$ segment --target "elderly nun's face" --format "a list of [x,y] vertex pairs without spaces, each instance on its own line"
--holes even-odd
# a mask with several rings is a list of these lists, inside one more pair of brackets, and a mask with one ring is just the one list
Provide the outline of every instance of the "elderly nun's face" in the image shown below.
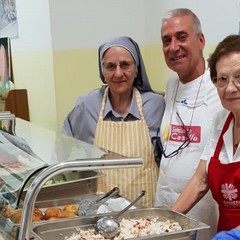
[[122,47],[110,47],[105,53],[103,59],[103,74],[106,82],[110,89],[111,93],[119,95],[131,93],[132,91],[133,83],[136,76],[136,66],[133,58],[130,52],[124,48]]

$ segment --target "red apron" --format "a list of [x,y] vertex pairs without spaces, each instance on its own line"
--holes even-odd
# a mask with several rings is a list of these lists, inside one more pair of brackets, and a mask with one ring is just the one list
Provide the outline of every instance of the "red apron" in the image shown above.
[[223,136],[228,128],[231,121],[233,117],[233,113],[230,113],[225,123],[222,131],[217,143],[213,157],[211,157],[208,169],[208,181],[213,197],[219,205],[219,214],[218,231],[229,230],[239,225],[240,225],[240,162],[235,162],[227,164],[221,164],[219,159],[219,155],[223,144]]

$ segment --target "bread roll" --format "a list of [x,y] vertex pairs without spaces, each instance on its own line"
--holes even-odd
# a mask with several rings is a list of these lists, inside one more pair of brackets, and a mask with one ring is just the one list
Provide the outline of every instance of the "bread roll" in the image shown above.
[[76,214],[73,212],[67,210],[63,210],[61,216],[61,218],[71,218],[76,217]]
[[65,205],[63,208],[64,212],[65,210],[68,211],[69,211],[75,214],[75,216],[78,212],[78,206],[75,204],[68,204],[70,205]]
[[43,213],[40,209],[36,208],[34,208],[33,215],[33,222],[37,222],[41,221],[45,219]]
[[12,207],[8,205],[4,207],[2,211],[2,215],[7,218],[9,218],[15,211],[16,210]]
[[12,221],[12,222],[16,224],[20,224],[21,220],[22,213],[22,209],[20,208],[16,209],[14,211],[9,217]]
[[45,212],[45,219],[47,220],[51,218],[61,218],[62,212],[63,210],[60,208],[47,208]]

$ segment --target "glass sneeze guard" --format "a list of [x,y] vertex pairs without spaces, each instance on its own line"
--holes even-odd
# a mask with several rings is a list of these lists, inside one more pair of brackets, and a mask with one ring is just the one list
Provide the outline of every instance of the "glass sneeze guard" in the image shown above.
[[[28,216],[29,212],[26,213],[26,205],[24,211],[24,205],[26,200],[28,206],[33,206],[36,200],[35,196],[32,203],[32,196],[33,186],[37,186],[34,191],[39,192],[43,185],[39,181],[46,183],[46,179],[49,179],[57,173],[61,174],[65,171],[80,171],[94,170],[115,168],[124,167],[139,167],[142,163],[142,159],[136,158],[129,158],[109,151],[61,134],[56,134],[55,132],[18,118],[16,118],[15,129],[14,134],[10,134],[2,131],[0,133],[0,205],[9,204],[18,208],[20,198],[19,193],[26,187],[25,183],[29,181],[28,189],[25,193],[25,199],[23,203],[23,213]],[[8,231],[12,234],[13,224],[0,216],[1,227],[0,230],[0,240],[2,235],[6,240],[15,238],[8,238]],[[26,237],[29,238],[29,224],[24,223],[24,232],[27,229]],[[22,222],[20,228],[21,237],[25,237],[23,232],[21,232]],[[42,174],[50,173],[42,180]],[[35,176],[30,183],[29,176]],[[57,170],[55,173],[50,171]],[[32,208],[29,209],[31,213]]]

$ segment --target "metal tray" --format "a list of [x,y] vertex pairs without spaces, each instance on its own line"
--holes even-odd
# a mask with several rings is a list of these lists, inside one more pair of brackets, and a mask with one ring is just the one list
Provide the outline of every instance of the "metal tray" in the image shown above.
[[[97,190],[97,179],[104,176],[102,173],[94,171],[72,171],[68,172],[65,172],[62,174],[56,176],[52,178],[53,184],[43,186],[37,198],[37,201],[52,200],[64,198],[71,198],[78,197],[85,194],[95,194]],[[27,189],[23,191],[22,195],[22,199],[24,199],[27,191]]]
[[[48,200],[42,201],[38,201],[35,203],[35,207],[38,208],[43,211],[47,208],[52,207],[63,207],[64,205],[73,204],[79,204],[81,200],[88,199],[94,201],[98,198],[103,196],[105,194],[85,194],[87,195],[82,195],[74,198],[70,198],[56,199],[50,201]],[[1,207],[0,210],[0,240],[3,235],[5,240],[15,240],[17,239],[18,229],[20,226],[20,224],[13,223],[9,218],[5,218],[2,214],[1,211]],[[37,222],[33,223],[33,225],[37,225],[40,223],[49,223],[49,221],[45,220],[41,221],[43,222]],[[52,223],[56,221],[60,221],[64,220],[60,218],[55,220],[51,220],[51,224]],[[111,198],[117,198],[122,196],[118,194],[117,194],[116,196]],[[97,208],[92,211],[96,213],[94,216],[96,216],[97,213]],[[23,208],[22,204],[20,204],[19,208]],[[64,218],[68,221],[69,221],[70,218]]]
[[[90,171],[69,171],[55,176],[47,182],[52,182],[52,184],[47,185],[43,186],[39,193],[37,197],[37,201],[52,200],[64,198],[72,198],[87,194],[95,194],[97,190],[97,179],[105,175],[101,173],[96,171],[88,170]],[[6,200],[10,204],[16,203],[18,198],[24,201],[28,188],[34,179],[33,176],[27,183],[27,184],[23,191],[18,187],[22,185],[16,180],[18,179],[12,180],[8,180],[0,189],[0,199]],[[19,190],[13,190],[17,188]]]
[[[140,240],[149,239],[154,240],[156,239],[167,240],[171,239],[184,240],[194,239],[196,234],[198,230],[209,228],[209,226],[205,224],[188,217],[187,216],[168,209],[158,208],[146,208],[144,209],[137,209],[128,211],[119,218],[120,221],[123,217],[127,218],[154,217],[159,217],[163,221],[170,220],[179,222],[183,230],[181,231],[146,237],[138,238],[131,238],[133,239]],[[51,239],[60,240],[64,240],[67,235],[69,237],[76,233],[76,228],[79,227],[84,229],[88,228],[93,227],[94,223],[103,215],[99,215],[99,216],[71,219],[53,222],[44,223],[40,223],[34,226],[32,230],[32,234],[35,239],[40,240],[46,240]]]
[[[41,210],[41,211],[45,211],[48,208],[54,208],[58,207],[60,208],[65,206],[66,205],[76,204],[77,205],[82,201],[83,201],[86,199],[93,201],[103,196],[105,194],[85,194],[87,195],[83,195],[76,197],[72,198],[72,197],[50,200],[52,201],[47,200],[41,201],[36,201],[35,206],[37,208]],[[11,220],[4,217],[1,212],[3,207],[0,207],[0,223],[2,226],[4,221],[5,223],[6,221],[11,222]],[[97,209],[99,206],[97,205],[94,209],[93,207],[93,212],[92,216],[96,216],[97,214]],[[116,198],[121,197],[118,193],[115,197],[111,197],[113,198]],[[23,208],[23,204],[21,204],[20,203],[19,208]],[[12,223],[12,225],[17,226],[19,226],[19,224]],[[44,222],[46,221],[44,220],[43,220]],[[55,220],[50,220],[53,221]]]

